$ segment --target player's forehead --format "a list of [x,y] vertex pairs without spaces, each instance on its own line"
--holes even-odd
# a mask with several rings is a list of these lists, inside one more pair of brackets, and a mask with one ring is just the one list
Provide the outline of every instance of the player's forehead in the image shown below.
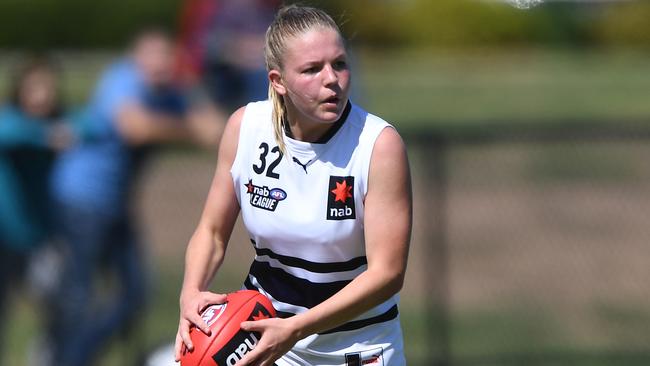
[[337,30],[327,27],[316,27],[288,39],[285,46],[285,65],[291,64],[295,65],[304,63],[317,62],[334,59],[346,55],[345,45],[341,36]]

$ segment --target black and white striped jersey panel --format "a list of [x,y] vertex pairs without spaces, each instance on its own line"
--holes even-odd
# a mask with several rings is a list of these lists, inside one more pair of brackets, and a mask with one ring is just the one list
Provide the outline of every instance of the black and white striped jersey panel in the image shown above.
[[[367,262],[366,257],[356,257],[344,262],[331,262],[327,263],[306,261],[304,259],[278,254],[267,248],[259,248],[256,243],[252,241],[255,246],[256,256],[251,266],[248,277],[245,282],[245,288],[261,291],[272,300],[279,316],[285,318],[305,311],[321,303],[339,291],[367,268]],[[323,333],[351,330],[394,319],[398,314],[396,299],[392,298],[387,301],[356,318],[342,325],[329,330]]]

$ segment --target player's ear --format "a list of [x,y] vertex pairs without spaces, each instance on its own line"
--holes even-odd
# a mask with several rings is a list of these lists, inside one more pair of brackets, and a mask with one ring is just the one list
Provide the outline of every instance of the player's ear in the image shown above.
[[276,92],[280,95],[286,95],[287,92],[280,71],[273,69],[269,71],[268,75],[270,84]]

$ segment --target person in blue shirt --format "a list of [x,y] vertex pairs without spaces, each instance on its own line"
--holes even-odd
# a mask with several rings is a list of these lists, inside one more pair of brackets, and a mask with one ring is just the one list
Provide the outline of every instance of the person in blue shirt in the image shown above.
[[33,56],[25,59],[11,76],[9,101],[0,107],[0,319],[4,314],[4,308],[9,288],[23,277],[29,257],[49,238],[51,229],[50,214],[50,201],[48,193],[49,176],[56,151],[69,143],[70,138],[64,138],[66,127],[59,123],[63,112],[59,89],[59,75],[57,67],[45,57]]
[[[79,132],[83,137],[77,145],[61,154],[53,169],[52,194],[56,206],[57,226],[65,246],[64,270],[55,310],[58,314],[50,326],[50,338],[53,343],[54,364],[61,366],[85,366],[93,364],[99,352],[112,335],[127,331],[142,305],[145,297],[145,273],[133,219],[132,190],[142,164],[153,146],[168,142],[191,141],[196,142],[217,141],[222,127],[198,124],[190,118],[190,108],[183,92],[175,86],[173,77],[174,45],[169,36],[161,30],[151,29],[138,33],[126,56],[111,64],[100,77],[90,101],[82,116],[84,127]],[[114,291],[102,294],[103,303],[98,304],[100,290],[95,281],[101,265],[117,282]]]

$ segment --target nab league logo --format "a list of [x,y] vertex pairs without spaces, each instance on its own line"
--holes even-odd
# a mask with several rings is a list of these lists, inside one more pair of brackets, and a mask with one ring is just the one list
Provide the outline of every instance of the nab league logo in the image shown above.
[[352,176],[343,177],[335,176],[330,176],[328,192],[327,217],[327,220],[336,220],[355,219],[356,217],[355,211],[354,190],[354,177]]
[[287,193],[283,190],[279,188],[274,188],[270,189],[266,186],[262,186],[262,187],[254,185],[250,178],[248,183],[244,185],[247,189],[246,193],[250,195],[250,202],[252,206],[270,211],[275,211],[279,201],[286,199]]

